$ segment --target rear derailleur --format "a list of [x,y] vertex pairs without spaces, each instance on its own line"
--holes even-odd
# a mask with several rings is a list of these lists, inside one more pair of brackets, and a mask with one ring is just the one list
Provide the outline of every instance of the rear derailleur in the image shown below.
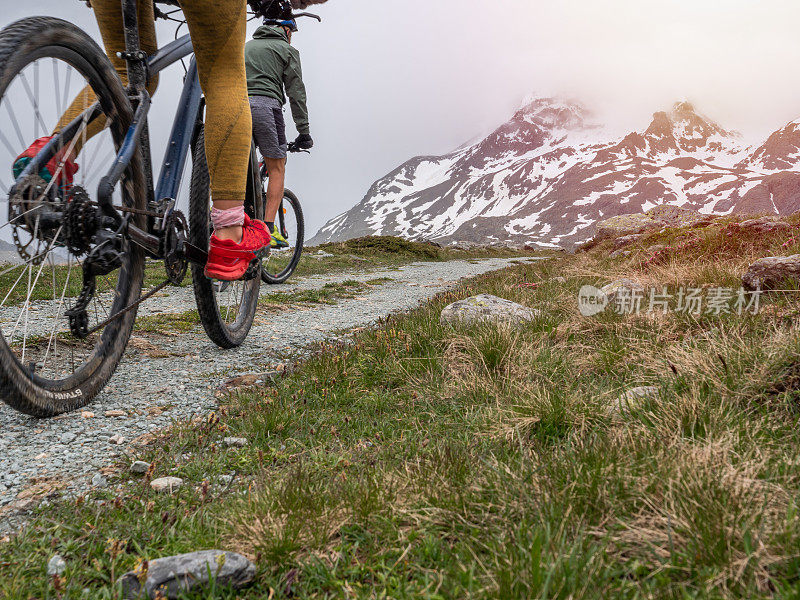
[[[170,284],[180,286],[188,272],[188,262],[184,255],[185,246],[188,235],[188,226],[184,216],[179,210],[169,210],[166,215],[155,213],[147,214],[160,225],[156,232],[159,242],[158,252],[148,248],[148,253],[164,261],[167,280],[136,301],[90,329],[89,324],[88,308],[97,291],[96,278],[106,276],[123,267],[125,256],[131,252],[131,242],[125,231],[131,224],[132,213],[125,218],[122,226],[114,230],[100,226],[104,219],[99,208],[94,207],[94,215],[82,214],[80,220],[83,228],[75,238],[70,237],[70,250],[77,255],[88,252],[82,264],[83,287],[75,305],[65,313],[68,318],[72,335],[79,339],[84,339],[107,324],[131,311],[142,302]],[[127,276],[123,270],[118,277]]]

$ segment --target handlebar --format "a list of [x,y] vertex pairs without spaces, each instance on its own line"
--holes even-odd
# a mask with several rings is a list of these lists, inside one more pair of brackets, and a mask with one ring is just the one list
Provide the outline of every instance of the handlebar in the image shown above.
[[322,22],[322,18],[318,15],[307,12],[302,12],[298,13],[293,13],[294,18],[303,17],[307,17],[312,18],[316,20],[321,23]]

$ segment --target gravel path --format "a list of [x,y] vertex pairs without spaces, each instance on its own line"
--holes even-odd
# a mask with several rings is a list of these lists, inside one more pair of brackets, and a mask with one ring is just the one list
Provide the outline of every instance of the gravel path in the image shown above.
[[[73,491],[106,484],[99,471],[124,455],[132,439],[167,427],[176,420],[204,414],[217,408],[216,391],[234,376],[270,372],[310,344],[324,339],[334,332],[366,326],[391,313],[410,308],[457,283],[461,279],[509,266],[511,259],[490,259],[471,262],[417,263],[391,270],[309,277],[284,286],[262,288],[266,292],[317,289],[328,283],[349,280],[369,281],[380,277],[392,279],[356,298],[341,300],[336,304],[277,313],[259,313],[247,343],[236,351],[222,351],[210,342],[200,327],[194,332],[159,336],[135,336],[119,369],[104,392],[85,410],[50,420],[37,420],[16,412],[0,402],[0,532],[12,530],[37,496],[31,492],[55,489]],[[144,304],[139,314],[180,313],[195,307],[191,289],[177,289]]]

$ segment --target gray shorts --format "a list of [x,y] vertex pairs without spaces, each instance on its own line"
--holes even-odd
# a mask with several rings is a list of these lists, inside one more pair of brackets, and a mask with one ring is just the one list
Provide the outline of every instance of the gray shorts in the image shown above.
[[288,147],[282,104],[276,99],[264,96],[249,96],[252,115],[254,140],[263,158],[282,159],[287,157]]

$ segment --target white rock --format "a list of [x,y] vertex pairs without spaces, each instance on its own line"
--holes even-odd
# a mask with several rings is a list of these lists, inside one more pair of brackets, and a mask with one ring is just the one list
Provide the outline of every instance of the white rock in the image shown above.
[[235,437],[227,437],[223,439],[224,445],[228,447],[239,447],[239,448],[247,446],[248,442],[247,438]]
[[154,598],[160,590],[169,599],[183,597],[185,591],[198,591],[209,588],[212,578],[217,586],[230,586],[238,589],[251,583],[255,577],[256,566],[243,556],[235,553],[216,550],[209,550],[183,555],[161,558],[150,561],[146,575],[132,570],[119,579],[125,598]]
[[445,324],[454,324],[458,323],[471,324],[485,322],[518,324],[535,319],[542,312],[489,294],[482,294],[452,303],[441,312],[440,323]]
[[623,299],[626,295],[629,298],[636,294],[644,299],[644,288],[639,282],[624,278],[614,281],[599,290],[604,293],[608,300],[609,305],[615,305],[619,299]]
[[790,286],[800,280],[800,254],[791,256],[767,257],[758,260],[751,265],[742,279],[745,288],[752,290],[786,289],[787,282]]
[[56,554],[49,560],[47,567],[47,572],[48,576],[61,575],[65,572],[67,566],[65,561],[60,555]]
[[159,493],[172,493],[180,488],[185,483],[181,478],[173,477],[164,477],[162,478],[154,479],[150,484],[153,490]]
[[107,482],[106,478],[101,475],[100,473],[96,473],[92,478],[91,483],[93,487],[103,488],[107,486]]
[[623,394],[610,405],[608,410],[610,414],[618,416],[636,409],[640,408],[646,400],[660,397],[660,388],[653,386],[644,386],[631,389]]

